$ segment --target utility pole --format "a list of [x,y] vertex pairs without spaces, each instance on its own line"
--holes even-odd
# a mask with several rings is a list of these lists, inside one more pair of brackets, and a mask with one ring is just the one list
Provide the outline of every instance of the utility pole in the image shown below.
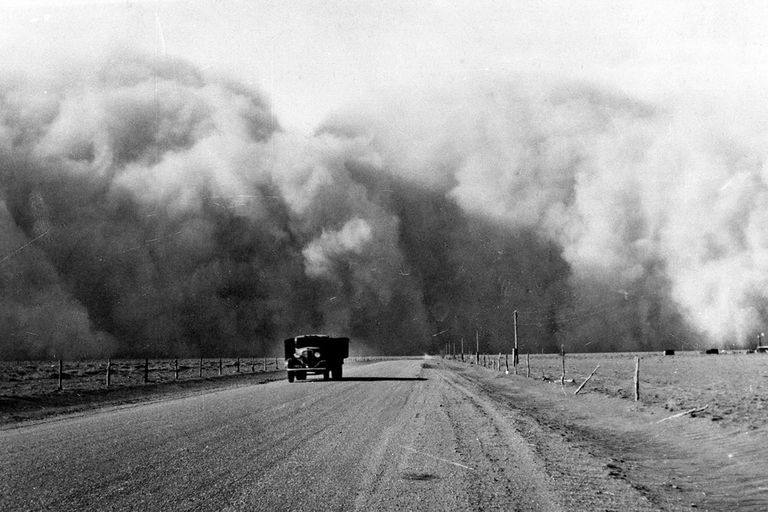
[[518,311],[514,310],[513,318],[514,334],[513,362],[513,365],[515,369],[515,374],[517,369],[518,363],[518,335],[517,331]]

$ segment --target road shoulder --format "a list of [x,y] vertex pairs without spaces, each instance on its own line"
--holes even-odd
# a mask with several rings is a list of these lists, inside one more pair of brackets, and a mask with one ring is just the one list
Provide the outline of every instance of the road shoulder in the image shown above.
[[[768,501],[764,476],[768,470],[768,450],[758,440],[766,435],[765,429],[756,431],[734,427],[726,428],[703,418],[686,416],[665,420],[671,414],[663,409],[589,392],[574,397],[572,388],[449,361],[440,361],[438,366],[452,379],[475,395],[484,397],[533,448],[542,458],[548,474],[558,481],[566,481],[575,474],[584,480],[583,486],[611,494],[614,490],[594,488],[596,482],[606,481],[628,486],[652,506],[664,510],[721,510],[725,509],[764,510]],[[580,454],[575,459],[568,454]],[[580,463],[578,457],[587,457]]]

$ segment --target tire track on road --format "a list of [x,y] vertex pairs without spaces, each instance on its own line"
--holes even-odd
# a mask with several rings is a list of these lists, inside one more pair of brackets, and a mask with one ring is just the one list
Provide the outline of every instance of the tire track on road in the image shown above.
[[[521,414],[487,393],[482,386],[460,372],[447,370],[437,372],[446,383],[461,393],[463,399],[459,406],[476,410],[458,417],[483,418],[471,428],[477,429],[478,450],[484,455],[478,458],[499,466],[489,471],[513,498],[508,502],[519,510],[565,510],[569,511],[616,510],[647,511],[659,510],[644,495],[622,479],[611,478],[610,461],[602,461],[563,441],[561,436],[538,424],[534,418]],[[498,494],[487,481],[480,481],[477,493],[478,506],[485,510],[504,509],[486,501],[490,498],[498,498]],[[458,435],[459,439],[468,439],[467,435]],[[458,429],[466,428],[459,424]]]

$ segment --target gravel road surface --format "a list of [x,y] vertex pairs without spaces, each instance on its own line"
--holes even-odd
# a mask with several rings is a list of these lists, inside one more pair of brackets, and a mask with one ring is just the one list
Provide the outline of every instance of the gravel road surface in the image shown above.
[[0,510],[440,510],[656,510],[639,491],[621,479],[607,478],[604,466],[513,409],[504,407],[458,373],[436,367],[428,360],[401,360],[346,367],[344,381],[325,381],[317,378],[291,384],[282,381],[99,410],[0,429]]

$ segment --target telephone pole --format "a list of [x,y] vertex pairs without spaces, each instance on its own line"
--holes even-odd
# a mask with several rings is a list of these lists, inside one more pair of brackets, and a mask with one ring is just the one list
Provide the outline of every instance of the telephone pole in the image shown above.
[[518,311],[514,310],[513,318],[514,334],[513,362],[513,365],[515,369],[515,374],[517,369],[518,363],[518,335],[517,331]]

